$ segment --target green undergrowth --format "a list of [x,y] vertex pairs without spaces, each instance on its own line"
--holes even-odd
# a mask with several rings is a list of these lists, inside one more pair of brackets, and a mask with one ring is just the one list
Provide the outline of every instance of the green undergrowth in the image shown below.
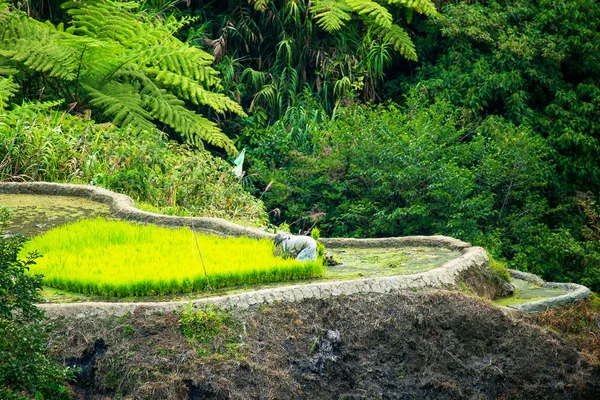
[[511,277],[505,262],[496,259],[490,255],[489,258],[490,259],[489,264],[490,270],[499,278],[504,281],[509,282],[511,281]]
[[189,343],[193,346],[201,357],[212,356],[212,357],[242,359],[242,354],[240,351],[240,328],[239,324],[233,317],[230,311],[208,304],[201,310],[193,310],[190,302],[178,321],[183,334],[187,338]]
[[[74,292],[114,297],[162,295],[197,292],[233,286],[312,278],[324,275],[325,269],[321,261],[303,262],[274,256],[274,243],[268,239],[258,240],[247,238],[224,238],[195,234],[189,229],[170,229],[121,221],[108,221],[103,219],[83,220],[56,228],[43,235],[33,238],[22,250],[23,255],[35,250],[44,255],[31,268],[31,272],[44,274],[44,285]],[[205,267],[208,278],[204,274]]]
[[84,119],[54,110],[51,103],[43,104],[36,103],[13,107],[11,111],[0,116],[0,159],[2,163],[0,170],[0,181],[39,181],[90,184],[128,195],[144,209],[169,214],[224,218],[239,223],[256,226],[265,226],[268,219],[262,202],[245,191],[238,177],[232,173],[230,164],[206,151],[197,150],[170,140],[166,134],[156,129],[137,131],[130,128],[118,128],[110,124],[98,124],[90,119]]

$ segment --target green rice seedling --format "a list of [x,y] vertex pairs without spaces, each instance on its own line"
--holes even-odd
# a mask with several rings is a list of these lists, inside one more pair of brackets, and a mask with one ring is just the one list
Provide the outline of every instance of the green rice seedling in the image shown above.
[[[29,241],[22,251],[26,253],[37,250],[43,255],[31,268],[31,272],[44,274],[44,285],[75,292],[118,297],[160,295],[180,293],[200,292],[207,289],[208,284],[191,229],[171,229],[122,221],[108,221],[103,219],[83,220],[56,228]],[[312,263],[274,257],[274,243],[267,239],[259,240],[247,238],[225,238],[196,234],[201,249],[210,285],[215,288],[312,278],[324,275],[325,268],[320,260]]]

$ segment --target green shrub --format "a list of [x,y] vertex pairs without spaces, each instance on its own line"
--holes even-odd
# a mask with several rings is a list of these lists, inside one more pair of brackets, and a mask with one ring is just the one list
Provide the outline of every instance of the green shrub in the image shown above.
[[44,313],[33,304],[41,300],[39,295],[42,279],[41,275],[31,275],[29,271],[38,256],[35,252],[22,259],[18,256],[24,241],[21,235],[5,237],[3,228],[10,214],[5,208],[0,207],[0,398],[15,400],[27,398],[66,399],[70,398],[69,391],[63,383],[73,377],[72,371],[56,365],[47,358],[48,348],[44,326]]
[[506,262],[500,261],[490,256],[489,265],[492,272],[502,280],[507,281],[505,282],[510,282],[510,274],[507,267]]
[[[170,229],[121,221],[109,221],[98,219],[81,221],[56,228],[40,236],[35,237],[25,245],[23,253],[35,248],[43,252],[45,256],[30,268],[32,272],[44,274],[44,285],[75,292],[118,297],[156,295],[197,292],[213,288],[311,278],[324,275],[325,270],[321,261],[303,262],[274,256],[274,242],[268,239],[257,240],[244,237],[234,238],[224,238],[215,236],[193,235],[190,229]],[[196,239],[201,252],[200,257],[196,245]]]
[[371,107],[357,106],[339,110],[336,119],[316,126],[312,132],[313,149],[300,152],[293,150],[294,144],[284,133],[272,128],[265,131],[263,144],[251,151],[251,174],[255,173],[263,184],[273,181],[270,189],[262,196],[269,209],[280,209],[281,217],[273,216],[273,222],[296,221],[305,230],[316,217],[322,217],[318,224],[326,236],[380,237],[420,234],[444,234],[470,241],[481,240],[501,229],[506,236],[518,232],[518,226],[542,215],[546,209],[536,190],[544,187],[548,165],[543,161],[548,149],[542,139],[534,136],[530,130],[497,117],[488,118],[472,133],[461,126],[461,117],[446,100],[430,101],[416,90],[407,100],[406,108],[392,104]]
[[266,187],[270,182],[270,189],[261,194],[268,208],[281,210],[280,216],[272,212],[272,223],[292,222],[306,230],[319,217],[319,226],[326,236],[372,237],[443,234],[484,246],[493,255],[507,260],[512,268],[532,271],[549,280],[578,282],[597,290],[600,281],[599,218],[596,204],[585,206],[572,200],[573,196],[557,199],[550,196],[559,177],[553,163],[554,152],[545,139],[528,124],[516,124],[500,116],[489,116],[475,122],[467,120],[464,112],[443,98],[431,99],[417,87],[406,99],[406,105],[355,106],[339,109],[335,119],[317,124],[310,129],[310,146],[304,145],[301,151],[294,150],[297,144],[279,125],[264,130],[263,143],[250,151],[250,175],[255,174],[255,185]]

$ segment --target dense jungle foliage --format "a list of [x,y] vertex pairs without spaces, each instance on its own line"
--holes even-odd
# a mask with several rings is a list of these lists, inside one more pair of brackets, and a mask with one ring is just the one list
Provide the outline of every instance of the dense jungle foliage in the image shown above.
[[[173,212],[248,217],[256,223],[266,219],[263,201],[273,224],[288,224],[293,231],[306,231],[316,223],[325,236],[380,236],[418,234],[446,234],[481,245],[516,268],[534,272],[549,280],[576,281],[600,290],[600,171],[598,167],[600,116],[600,5],[594,0],[435,1],[423,0],[248,0],[174,2],[151,0],[138,4],[104,0],[73,2],[31,0],[0,5],[0,174],[3,180],[45,179],[99,184]],[[246,173],[238,182],[223,158],[237,149],[247,148]],[[24,117],[22,109],[36,109]]]
[[384,71],[385,81],[378,92],[384,103],[376,106],[360,102],[362,93],[357,94],[327,117],[314,111],[320,104],[307,95],[300,97],[303,103],[266,128],[257,124],[249,125],[239,139],[252,149],[252,178],[259,194],[273,181],[263,198],[268,208],[279,208],[281,219],[302,228],[317,222],[325,235],[376,236],[415,234],[447,234],[482,245],[496,255],[507,258],[513,267],[538,273],[546,279],[579,282],[600,290],[600,235],[597,199],[600,187],[599,151],[600,147],[600,7],[596,1],[445,1],[437,3],[442,18],[413,19],[410,29],[420,62],[396,60]]

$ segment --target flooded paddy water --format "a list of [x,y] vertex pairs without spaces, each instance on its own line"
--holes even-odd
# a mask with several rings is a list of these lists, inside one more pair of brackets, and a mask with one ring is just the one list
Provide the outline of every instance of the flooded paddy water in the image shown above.
[[110,218],[110,209],[108,205],[76,197],[64,196],[50,196],[23,194],[0,194],[0,206],[8,207],[13,212],[11,223],[7,228],[8,233],[21,233],[28,237],[42,234],[55,227],[85,218],[94,218],[99,217]]
[[327,253],[341,264],[328,267],[326,277],[332,279],[342,279],[366,277],[378,277],[396,275],[414,274],[427,271],[440,266],[444,263],[460,256],[460,252],[443,248],[421,247],[362,248],[337,248],[327,249]]
[[501,298],[495,301],[494,304],[501,306],[508,306],[525,303],[541,300],[558,296],[568,293],[568,290],[559,288],[551,288],[539,286],[524,280],[512,278],[510,283],[515,287],[515,291],[512,296]]

